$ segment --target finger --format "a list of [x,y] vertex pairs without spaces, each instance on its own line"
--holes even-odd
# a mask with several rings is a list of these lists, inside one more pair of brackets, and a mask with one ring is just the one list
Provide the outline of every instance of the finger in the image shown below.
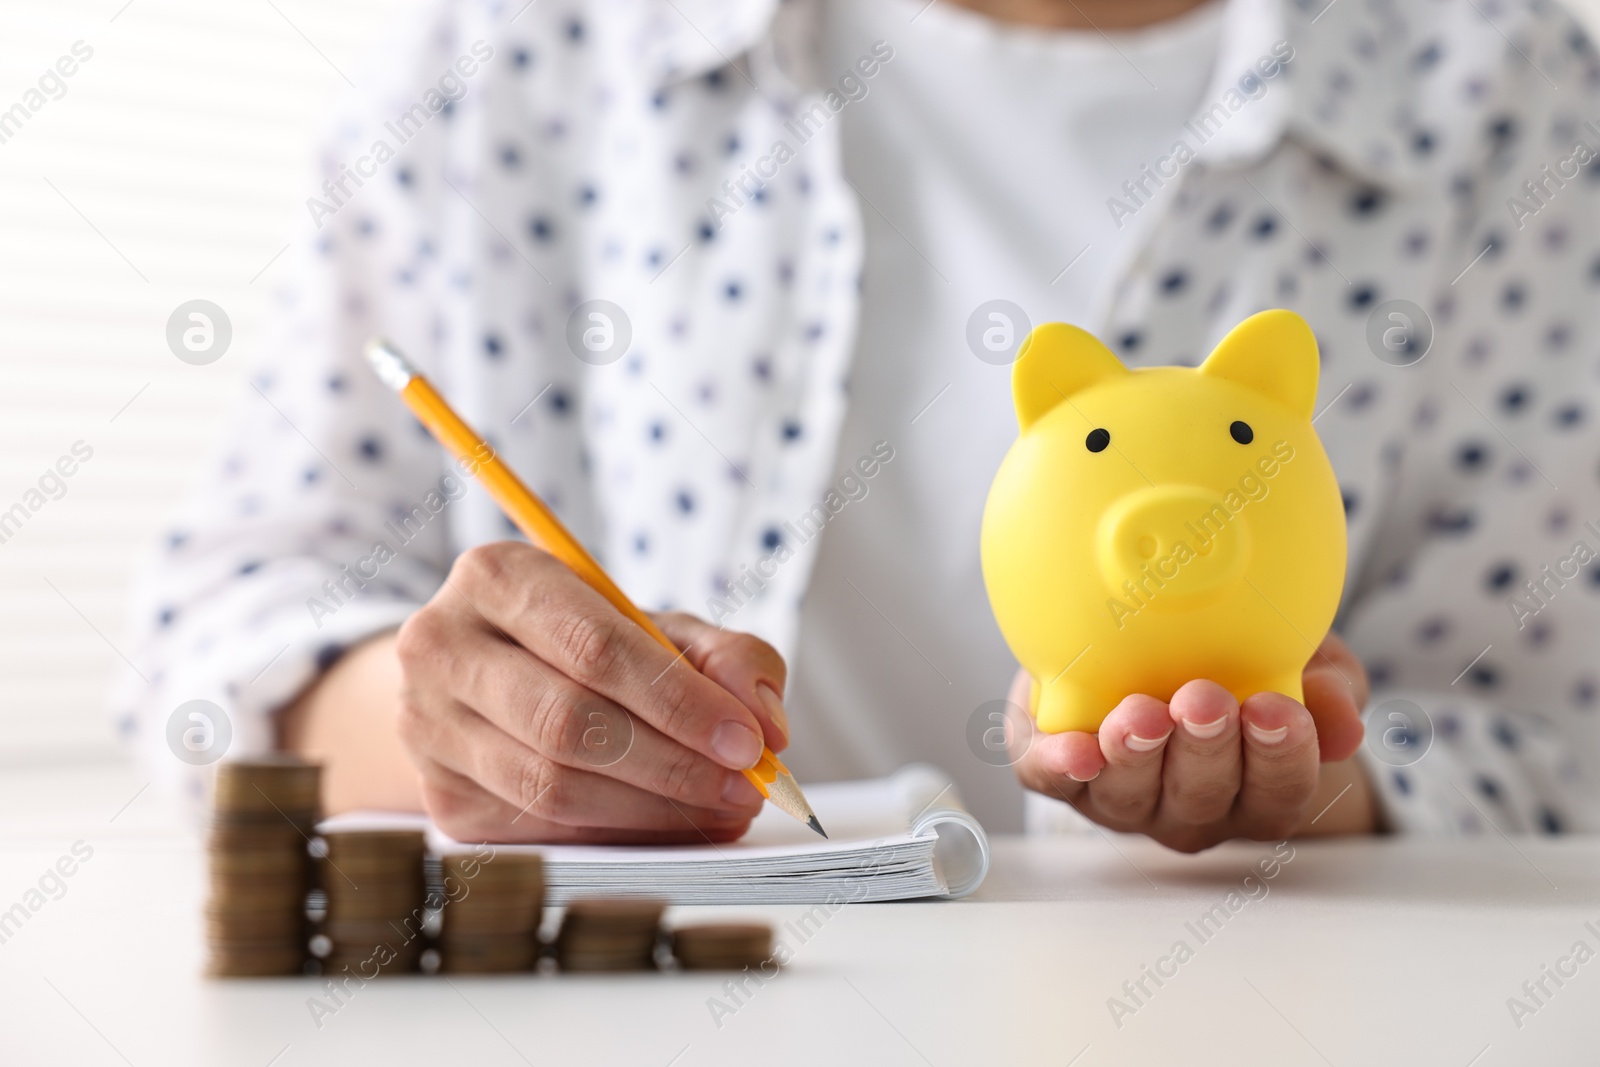
[[767,746],[780,752],[789,742],[789,726],[782,698],[786,681],[786,665],[781,655],[768,643],[750,634],[722,629],[694,616],[682,612],[652,613],[655,621],[680,649],[695,668],[738,698],[762,723]]
[[1246,835],[1264,840],[1287,837],[1295,829],[1318,782],[1319,768],[1316,724],[1307,709],[1282,693],[1262,692],[1245,699],[1240,711],[1244,742],[1241,784],[1235,813]]
[[1135,694],[1127,697],[1106,717],[1096,735],[1106,766],[1087,788],[1088,800],[1101,821],[1114,828],[1132,827],[1142,823],[1153,814],[1160,796],[1165,746],[1174,728],[1168,704],[1147,695]]
[[566,826],[519,810],[471,780],[431,760],[422,759],[422,795],[424,806],[433,822],[458,842],[571,843],[658,845],[721,843],[735,840],[748,830],[748,822],[658,831]]
[[[1009,740],[1014,770],[1022,784],[1035,792],[1076,805],[1083,793],[1083,783],[1093,780],[1105,765],[1092,734],[1073,732],[1052,735],[1039,732],[1030,719],[1026,735],[1014,734]],[[1019,669],[1014,676],[1007,697],[1009,703],[1032,715],[1032,678],[1025,669]]]
[[1361,714],[1365,702],[1357,699],[1357,692],[1348,680],[1330,667],[1314,663],[1307,667],[1302,679],[1304,706],[1313,720],[1319,747],[1320,759],[1325,762],[1335,762],[1350,757],[1360,745],[1364,732]]
[[1350,687],[1352,699],[1359,709],[1365,706],[1370,696],[1370,682],[1364,666],[1360,660],[1339,635],[1330,631],[1318,649],[1318,654],[1313,655],[1307,666],[1322,666],[1335,671]]
[[429,720],[434,733],[433,743],[422,747],[428,759],[469,778],[524,813],[567,826],[644,830],[681,830],[689,827],[724,826],[749,820],[754,809],[708,808],[680,803],[586,769],[566,767],[537,753],[458,702],[450,709],[435,709]]
[[615,608],[567,567],[539,549],[515,542],[502,542],[462,552],[451,572],[462,579],[451,586],[471,588],[475,607],[489,623],[571,679],[629,709],[663,733],[735,771],[755,765],[763,749],[761,722],[733,694],[687,665]]
[[1078,731],[1057,734],[1037,734],[1014,768],[1019,780],[1026,787],[1047,796],[1077,805],[1083,797],[1085,783],[1094,779],[1104,767],[1104,761],[1094,735]]
[[1162,775],[1162,796],[1157,810],[1160,818],[1191,827],[1216,822],[1229,815],[1240,785],[1239,706],[1231,694],[1216,683],[1203,679],[1187,683],[1174,694],[1170,704],[1170,717],[1176,727],[1167,743]]
[[1340,637],[1331,631],[1308,663],[1303,676],[1304,705],[1316,722],[1322,761],[1337,761],[1349,757],[1359,746],[1363,733],[1360,717],[1369,697],[1369,682],[1363,665]]
[[741,772],[728,769],[668,737],[617,704],[570,680],[522,648],[484,630],[475,632],[475,640],[458,643],[454,696],[488,721],[542,755],[568,767],[590,770],[682,803],[707,808],[728,807],[752,813],[760,808],[762,797]]

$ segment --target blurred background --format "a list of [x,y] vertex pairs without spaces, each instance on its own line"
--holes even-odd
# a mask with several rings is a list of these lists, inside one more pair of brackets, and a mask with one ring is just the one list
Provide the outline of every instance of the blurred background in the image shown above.
[[[313,232],[305,207],[309,152],[368,54],[418,0],[5,0],[0,16],[0,464],[0,771],[104,768],[126,775],[126,761],[105,708],[108,685],[129,667],[123,658],[126,593],[133,566],[205,462],[263,324],[288,246]],[[180,362],[166,344],[167,320],[180,303],[209,299],[227,312],[234,336],[224,357],[203,367]],[[7,530],[2,517],[80,440],[93,454],[19,529]],[[23,118],[16,109],[62,56],[75,56],[77,69]],[[1569,0],[1599,31],[1600,0]]]
[[[93,450],[90,458],[20,528],[0,523],[0,768],[125,761],[104,700],[116,672],[125,672],[125,600],[132,568],[206,461],[287,261],[286,246],[312,232],[305,206],[309,151],[372,46],[416,0],[7,0],[0,12],[0,478],[0,514],[13,507],[77,441]],[[223,358],[202,367],[180,362],[165,342],[167,321],[176,306],[198,297],[219,304],[231,321],[234,336]],[[43,105],[23,116],[39,99],[28,94],[63,55],[77,60],[73,76],[47,82]]]

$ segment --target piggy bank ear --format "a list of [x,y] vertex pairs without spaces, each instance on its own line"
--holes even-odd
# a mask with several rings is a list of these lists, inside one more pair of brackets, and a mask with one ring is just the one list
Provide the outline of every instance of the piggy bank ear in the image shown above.
[[1109,349],[1089,333],[1064,323],[1048,323],[1035,328],[1023,343],[1013,369],[1013,395],[1020,427],[1024,432],[1036,421],[1074,393],[1105,379],[1127,375],[1128,371]]
[[1303,318],[1289,310],[1275,309],[1255,314],[1234,327],[1215,348],[1199,369],[1200,373],[1232,380],[1278,401],[1300,417],[1309,420],[1314,410],[1319,374],[1318,347],[1312,331]]

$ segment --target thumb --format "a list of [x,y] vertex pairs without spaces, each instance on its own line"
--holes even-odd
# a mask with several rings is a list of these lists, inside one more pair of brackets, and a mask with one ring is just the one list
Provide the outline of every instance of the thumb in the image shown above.
[[1336,633],[1330,631],[1303,670],[1303,704],[1312,716],[1317,728],[1320,755],[1322,762],[1336,762],[1349,758],[1360,746],[1364,733],[1362,715],[1370,695],[1369,681],[1361,660]]
[[739,699],[757,718],[762,725],[767,746],[776,752],[786,748],[789,740],[789,726],[782,698],[786,680],[786,666],[782,657],[771,645],[753,635],[719,628],[697,617],[680,612],[650,613],[652,618],[683,653],[686,660],[695,668]]
[[1348,670],[1342,670],[1334,664],[1314,660],[1303,672],[1302,682],[1305,706],[1316,724],[1321,761],[1336,762],[1349,758],[1360,746],[1364,731],[1358,694],[1361,687]]

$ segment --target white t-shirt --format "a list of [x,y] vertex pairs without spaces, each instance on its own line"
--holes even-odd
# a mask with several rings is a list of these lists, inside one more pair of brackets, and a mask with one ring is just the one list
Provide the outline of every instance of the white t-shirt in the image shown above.
[[[1136,32],[1047,32],[1005,25],[942,3],[921,10],[921,0],[833,0],[828,7],[824,70],[846,71],[880,39],[894,47],[893,57],[841,115],[845,172],[861,198],[866,233],[861,318],[847,415],[836,462],[841,472],[885,440],[894,455],[827,528],[805,603],[789,687],[790,718],[805,722],[785,760],[803,780],[883,773],[909,760],[930,760],[952,773],[964,798],[1000,828],[1020,827],[1021,795],[1010,770],[985,763],[966,747],[966,725],[980,705],[1005,697],[1016,665],[990,614],[979,565],[979,528],[988,485],[1016,431],[1005,351],[980,359],[968,342],[969,320],[986,301],[1009,300],[1037,323],[1060,320],[1091,328],[1119,245],[1135,228],[1117,229],[1105,204],[1171,143],[1206,91],[1220,47],[1222,5],[1209,3],[1184,17]],[[1006,324],[984,311],[977,327],[1002,344]],[[1026,324],[1013,323],[1013,346],[1025,336]]]

